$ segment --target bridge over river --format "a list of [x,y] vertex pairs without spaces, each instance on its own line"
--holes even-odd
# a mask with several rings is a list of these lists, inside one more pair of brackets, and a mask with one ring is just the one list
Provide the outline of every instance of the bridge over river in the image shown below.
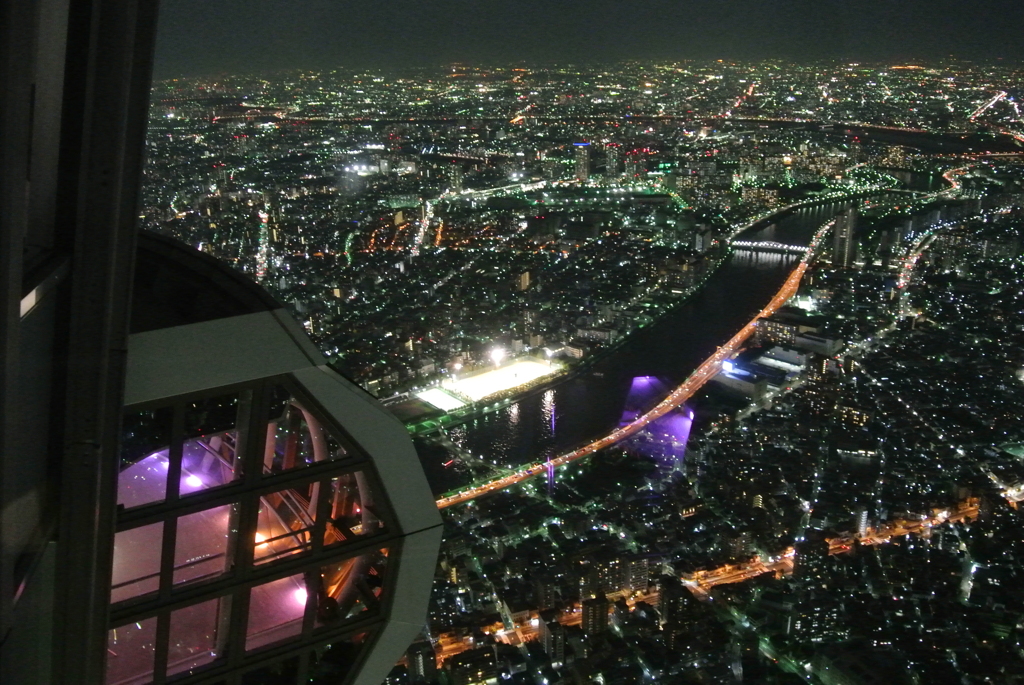
[[[845,202],[797,210],[777,223],[760,229],[745,242],[786,246],[777,253],[738,250],[693,299],[657,323],[641,331],[614,356],[595,365],[591,372],[536,396],[526,397],[499,411],[448,431],[448,436],[464,454],[485,454],[505,473],[485,483],[446,483],[438,507],[451,506],[510,486],[585,457],[629,437],[690,399],[751,336],[759,318],[771,315],[796,292],[811,255],[830,228],[832,217],[848,206]],[[640,375],[659,376],[676,387],[650,411],[623,426],[618,425],[630,380]],[[420,443],[421,456],[436,490],[444,480],[447,452],[436,453]],[[572,411],[558,411],[563,406],[572,406]]]

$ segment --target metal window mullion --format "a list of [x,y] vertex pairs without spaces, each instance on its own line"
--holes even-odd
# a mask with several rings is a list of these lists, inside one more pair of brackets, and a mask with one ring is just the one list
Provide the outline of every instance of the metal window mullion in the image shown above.
[[174,610],[213,599],[237,590],[247,591],[251,588],[300,573],[312,567],[320,567],[358,557],[385,548],[389,550],[388,564],[385,573],[384,591],[388,591],[394,557],[400,552],[401,537],[394,534],[383,534],[380,538],[358,539],[349,544],[341,544],[325,548],[319,557],[313,558],[307,555],[281,562],[246,569],[244,576],[225,577],[192,587],[187,585],[172,590],[171,597],[165,600],[158,596],[125,606],[117,605],[112,608],[110,625],[115,627],[152,617],[162,610]]
[[253,426],[259,423],[259,419],[257,411],[260,397],[260,388],[249,387],[238,390],[239,401],[235,424],[236,439],[234,460],[235,480],[243,480],[252,468],[248,463],[251,450],[250,444],[257,441],[251,430]]
[[309,661],[310,651],[307,647],[299,656],[299,662],[297,672],[296,684],[302,685],[309,682],[309,678],[308,674],[309,670]]
[[384,524],[384,531],[395,533],[409,533],[400,529],[397,518],[394,513],[395,509],[391,504],[390,498],[373,463],[369,462],[362,468],[368,487],[373,497],[373,511]]
[[237,669],[245,660],[245,646],[248,622],[248,614],[250,606],[250,590],[246,589],[235,592],[230,602],[231,608],[231,614],[229,624],[229,632],[226,642],[227,648],[226,661],[229,669]]
[[313,537],[312,544],[312,552],[314,557],[320,557],[324,546],[324,539],[327,521],[330,517],[330,509],[333,498],[333,490],[331,486],[333,482],[334,478],[327,478],[319,481],[318,499],[314,525],[312,532]]
[[254,389],[249,411],[243,448],[245,452],[242,478],[247,488],[255,488],[262,482],[264,454],[266,447],[269,416],[269,407],[272,394],[272,382],[268,381]]
[[169,646],[169,634],[170,612],[163,612],[157,616],[157,624],[154,648],[154,664],[153,681],[154,685],[162,685],[166,678],[166,670],[168,658]]
[[163,603],[169,600],[173,583],[174,563],[177,526],[177,517],[171,517],[164,521],[161,550],[160,569],[160,578],[158,592],[159,601]]
[[255,537],[258,526],[258,519],[261,496],[255,492],[244,494],[238,503],[240,511],[238,519],[237,541],[235,545],[233,563],[236,576],[239,580],[247,579],[252,572],[255,543]]
[[172,428],[171,439],[168,452],[168,464],[167,487],[164,500],[169,503],[175,503],[179,500],[182,465],[184,426],[184,404],[176,403],[173,408]]

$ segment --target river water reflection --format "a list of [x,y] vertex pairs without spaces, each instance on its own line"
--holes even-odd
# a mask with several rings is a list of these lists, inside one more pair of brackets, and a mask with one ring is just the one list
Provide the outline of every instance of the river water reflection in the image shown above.
[[[495,412],[448,430],[448,447],[434,439],[417,441],[417,448],[435,495],[470,482],[470,471],[451,459],[456,452],[482,457],[498,466],[511,467],[566,452],[606,433],[618,425],[633,378],[640,376],[654,376],[673,386],[682,382],[690,373],[766,305],[799,260],[799,255],[737,250],[692,299],[654,324],[634,333],[629,342],[586,372],[542,393],[531,395]],[[817,228],[850,205],[836,203],[797,211],[771,225],[743,235],[745,240],[762,240],[805,246]]]

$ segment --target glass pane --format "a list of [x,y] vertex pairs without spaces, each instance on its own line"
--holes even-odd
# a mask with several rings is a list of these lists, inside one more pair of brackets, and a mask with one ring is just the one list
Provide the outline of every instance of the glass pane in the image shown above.
[[340,459],[346,456],[347,452],[337,437],[329,434],[315,417],[293,398],[283,402],[277,398],[272,404],[268,426],[264,460],[264,472],[268,474],[278,473],[307,466],[317,462]]
[[156,591],[159,586],[160,561],[162,545],[163,522],[152,524],[116,533],[115,538],[113,561],[111,602],[116,602]]
[[221,632],[227,630],[227,597],[205,602],[172,612],[170,617],[167,674],[172,675],[191,671],[212,662],[222,655],[222,643]]
[[224,505],[178,518],[175,547],[173,580],[175,584],[191,581],[211,579],[223,574],[230,566],[230,550],[234,548],[231,543],[237,532],[236,505]]
[[333,545],[362,536],[370,535],[382,529],[383,523],[374,511],[372,494],[368,480],[362,472],[355,472],[331,479],[329,489],[331,500],[330,519],[325,528],[325,545]]
[[295,685],[298,675],[298,657],[294,657],[248,672],[242,676],[242,685]]
[[188,439],[183,444],[181,479],[179,492],[183,496],[206,489],[229,483],[240,476],[240,459],[236,459],[236,448],[238,444],[238,431],[228,431],[212,435]]
[[308,595],[302,573],[252,588],[250,592],[250,602],[246,643],[246,650],[250,650],[299,635],[302,628],[302,622]]
[[377,551],[322,567],[317,590],[317,603],[316,626],[333,626],[364,613],[377,611],[383,587],[388,553],[386,548]]
[[184,413],[184,426],[186,439],[217,434],[236,428],[239,399],[239,393],[233,393],[211,398],[205,398],[186,405]]
[[309,684],[314,685],[331,685],[335,683],[343,682],[355,664],[360,652],[367,643],[369,633],[360,633],[349,638],[336,642],[312,652],[309,659]]
[[311,502],[319,488],[315,482],[300,487],[284,489],[261,497],[255,540],[254,557],[257,564],[265,563],[310,549],[311,543],[311,532],[316,506]]
[[105,681],[107,685],[116,685],[124,683],[145,683],[152,680],[154,668],[155,640],[157,619],[153,617],[148,619],[109,630]]
[[117,503],[129,508],[165,499],[168,464],[168,451],[171,437],[173,412],[169,407],[152,410],[126,413],[123,420]]

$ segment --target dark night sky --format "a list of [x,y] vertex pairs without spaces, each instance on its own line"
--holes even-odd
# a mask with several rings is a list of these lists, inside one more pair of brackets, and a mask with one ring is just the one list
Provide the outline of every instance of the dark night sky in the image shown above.
[[156,64],[157,78],[285,68],[320,68],[338,66],[381,67],[440,64],[456,61],[475,63],[516,62],[604,62],[628,59],[749,58],[890,60],[954,56],[967,59],[1023,59],[1024,0],[680,0],[272,0],[163,0]]

